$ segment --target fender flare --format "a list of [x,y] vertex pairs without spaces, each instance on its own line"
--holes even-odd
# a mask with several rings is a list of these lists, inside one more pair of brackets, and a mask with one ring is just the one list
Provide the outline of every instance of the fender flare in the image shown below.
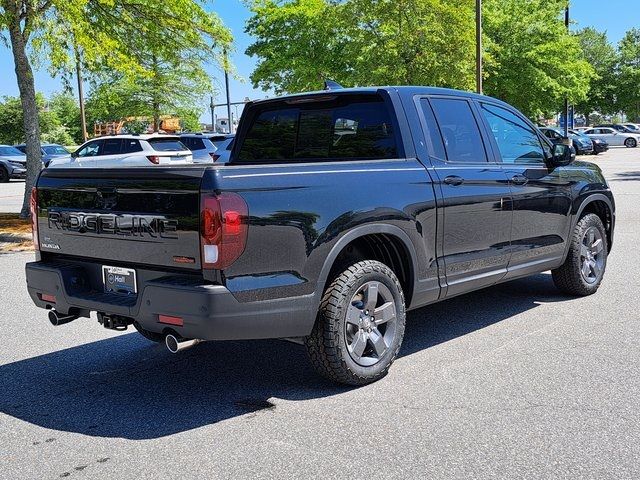
[[[582,213],[589,204],[595,201],[603,201],[607,206],[610,212],[612,220],[611,230],[608,241],[609,251],[611,251],[613,240],[613,233],[615,221],[615,210],[610,198],[601,193],[593,193],[584,198],[573,216],[571,224],[570,235],[571,235]],[[566,259],[570,245],[569,239],[567,239],[564,255],[564,259]]]
[[398,226],[387,224],[366,224],[353,228],[339,238],[330,251],[324,262],[318,278],[315,294],[316,299],[320,298],[324,292],[324,287],[334,263],[338,256],[349,243],[358,238],[370,234],[387,234],[395,236],[399,238],[409,253],[410,259],[410,267],[412,276],[412,280],[415,290],[415,279],[417,263],[417,252],[408,234]]

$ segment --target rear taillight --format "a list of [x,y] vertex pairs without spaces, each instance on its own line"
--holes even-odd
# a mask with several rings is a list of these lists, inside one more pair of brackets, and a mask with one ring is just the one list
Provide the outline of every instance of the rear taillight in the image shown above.
[[38,223],[37,198],[38,196],[36,187],[32,187],[30,198],[30,210],[31,216],[32,236],[33,244],[35,250],[39,250],[38,229]]
[[245,249],[248,230],[248,208],[246,202],[239,194],[225,192],[217,196],[209,195],[202,196],[201,217],[201,234],[202,264],[204,269],[225,269],[238,259]]
[[150,155],[146,157],[150,162],[157,165],[158,164],[160,164],[160,156],[154,155]]
[[210,153],[211,156],[213,160],[213,162],[215,162],[219,159],[221,155],[216,154],[214,153]]

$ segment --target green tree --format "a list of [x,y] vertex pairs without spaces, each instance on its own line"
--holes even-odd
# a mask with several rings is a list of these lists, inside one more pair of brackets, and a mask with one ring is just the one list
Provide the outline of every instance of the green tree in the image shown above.
[[585,98],[574,105],[577,112],[584,114],[588,122],[592,112],[598,112],[602,114],[610,114],[615,112],[615,99],[617,79],[616,66],[618,60],[615,48],[609,43],[605,32],[600,32],[591,26],[576,32],[579,40],[584,59],[594,68],[596,76],[592,79],[589,92]]
[[128,74],[135,72],[142,74],[149,73],[138,54],[144,45],[165,60],[171,59],[186,48],[207,51],[213,60],[230,41],[230,35],[216,15],[205,11],[200,0],[0,0],[0,31],[7,30],[15,67],[23,113],[24,128],[27,144],[27,175],[24,201],[21,216],[28,217],[28,196],[41,166],[40,133],[33,71],[28,52],[30,46],[36,55],[46,54],[53,70],[72,72],[80,61],[89,71],[105,71],[110,69]]
[[584,101],[594,74],[594,69],[583,57],[578,38],[568,33],[561,17],[567,0],[484,0],[484,32],[486,43],[485,93],[499,98],[515,106],[532,118],[559,110],[566,95],[572,103]]
[[255,0],[249,3],[254,16],[248,21],[246,31],[257,39],[245,52],[258,58],[257,66],[251,77],[254,86],[265,90],[272,89],[279,93],[303,91],[322,87],[323,79],[329,78],[347,86],[386,84],[423,84],[464,88],[471,88],[474,81],[473,65],[474,51],[473,0],[452,1],[440,0],[347,0],[340,2],[329,0],[295,0],[285,3],[275,0]]
[[[0,103],[0,143],[9,144],[25,143],[24,121],[22,104],[19,98],[15,97],[4,97]],[[35,95],[36,109],[38,116],[38,127],[42,134],[48,136],[47,141],[52,141],[48,139],[60,135],[62,124],[54,111],[47,107],[47,103],[45,97],[39,93]]]
[[[49,108],[56,116],[60,123],[66,130],[66,132],[69,137],[70,143],[64,143],[65,145],[78,144],[82,143],[83,138],[81,129],[80,110],[78,103],[71,93],[64,91],[65,92],[54,93],[49,100]],[[56,144],[61,142],[52,142]]]
[[624,111],[628,118],[632,121],[640,122],[640,29],[634,28],[627,32],[620,42],[618,47],[619,53],[619,80],[618,103],[620,110]]

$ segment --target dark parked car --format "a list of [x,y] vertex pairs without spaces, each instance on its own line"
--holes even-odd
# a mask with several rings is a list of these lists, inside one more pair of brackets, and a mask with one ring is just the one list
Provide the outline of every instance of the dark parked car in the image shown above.
[[593,295],[601,284],[614,235],[615,211],[613,196],[598,166],[575,160],[567,144],[552,145],[525,116],[509,105],[493,98],[454,90],[422,87],[374,87],[307,93],[247,103],[228,164],[152,168],[43,169],[31,196],[37,261],[26,264],[27,289],[35,305],[49,309],[49,321],[56,326],[96,312],[105,328],[122,330],[132,325],[147,339],[164,343],[174,353],[206,340],[281,338],[303,343],[317,371],[331,380],[359,386],[384,377],[402,345],[407,311],[502,282],[549,270],[558,289],[570,295]]
[[[44,166],[47,167],[52,159],[57,158],[65,157],[69,157],[71,153],[64,146],[56,144],[41,144],[42,161]],[[20,144],[15,146],[17,149],[26,154],[26,144]]]
[[581,131],[575,130],[570,129],[569,132],[573,135],[575,135],[584,139],[591,140],[593,147],[593,154],[596,155],[600,153],[606,152],[609,148],[609,144],[604,140],[595,138],[591,138],[585,134]]
[[[571,139],[572,145],[577,155],[589,154],[593,153],[594,146],[592,141],[589,137],[572,133],[569,133],[569,138]],[[562,143],[564,139],[563,131],[553,128],[544,127],[540,129],[545,136],[554,144]]]
[[7,145],[0,145],[0,183],[4,183],[9,182],[10,179],[20,179],[26,177],[26,156],[20,151],[14,147]]

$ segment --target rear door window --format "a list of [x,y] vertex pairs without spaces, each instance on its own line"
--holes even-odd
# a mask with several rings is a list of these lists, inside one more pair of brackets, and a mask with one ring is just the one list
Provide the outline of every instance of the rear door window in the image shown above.
[[122,143],[122,139],[105,139],[101,149],[100,148],[99,155],[117,155],[121,153]]
[[149,143],[155,151],[183,151],[188,149],[181,141],[177,139],[165,138],[155,138],[148,141]]
[[444,143],[447,158],[448,162],[467,163],[487,162],[487,156],[480,131],[469,102],[463,99],[441,98],[432,98],[431,102],[434,112]]
[[142,148],[140,144],[139,140],[131,139],[124,139],[123,142],[122,153],[133,153],[142,151]]
[[299,105],[281,104],[275,107],[262,109],[254,118],[245,137],[236,161],[243,162],[280,161],[285,162],[320,161],[399,158],[393,121],[385,102],[378,95],[361,95],[357,96],[339,95],[326,100],[306,102]]

